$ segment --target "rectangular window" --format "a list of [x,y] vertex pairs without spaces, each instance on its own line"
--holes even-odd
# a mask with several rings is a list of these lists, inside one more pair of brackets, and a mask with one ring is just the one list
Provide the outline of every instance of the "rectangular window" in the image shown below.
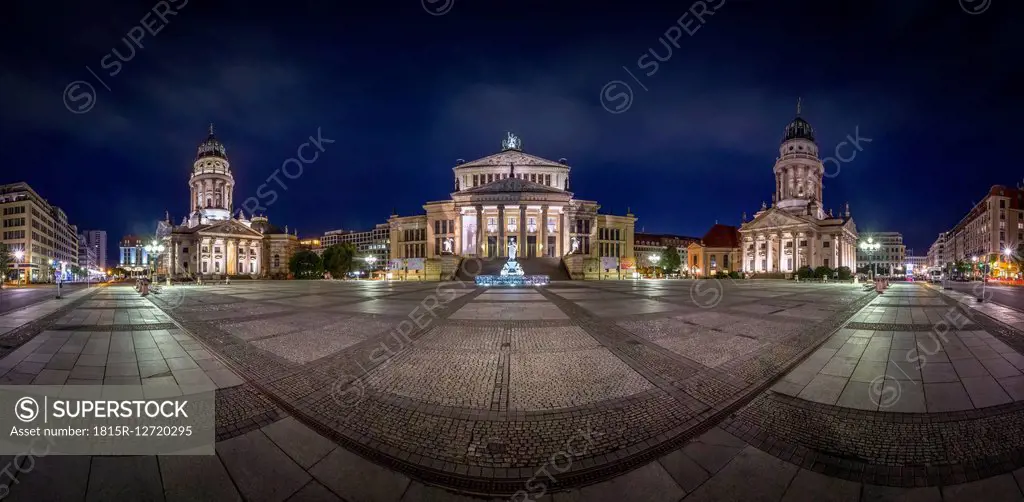
[[717,263],[716,256],[714,255],[710,255],[710,268],[712,269],[716,269],[717,267]]
[[830,241],[824,241],[823,243],[823,247],[827,248],[830,247]]
[[475,187],[479,185],[479,175],[474,174],[473,176],[473,180],[472,185],[473,186]]

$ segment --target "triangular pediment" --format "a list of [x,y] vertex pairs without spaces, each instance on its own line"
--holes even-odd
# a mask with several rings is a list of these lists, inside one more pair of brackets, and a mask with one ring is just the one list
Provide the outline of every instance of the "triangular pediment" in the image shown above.
[[228,220],[226,221],[216,222],[201,230],[199,233],[208,234],[230,234],[237,235],[241,237],[258,238],[262,238],[263,234],[244,225],[234,220]]
[[747,231],[745,230],[767,229],[807,224],[812,222],[800,217],[779,209],[768,209],[760,214],[753,220],[742,225],[740,230]]
[[492,155],[458,165],[456,168],[475,167],[491,167],[502,166],[507,167],[511,164],[517,166],[528,166],[557,167],[568,168],[569,166],[558,162],[532,155],[516,150],[507,150]]
[[567,192],[553,187],[517,178],[509,177],[459,192],[459,194],[482,194],[505,193],[519,193],[523,192],[538,193],[553,193],[562,194]]

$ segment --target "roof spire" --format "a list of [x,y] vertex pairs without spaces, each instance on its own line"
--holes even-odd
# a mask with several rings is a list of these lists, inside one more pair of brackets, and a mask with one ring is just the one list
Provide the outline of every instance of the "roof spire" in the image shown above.
[[212,122],[210,123],[209,124],[209,135],[214,135],[214,127]]
[[797,116],[800,116],[801,112],[801,110],[802,98],[798,97],[798,99],[796,113]]

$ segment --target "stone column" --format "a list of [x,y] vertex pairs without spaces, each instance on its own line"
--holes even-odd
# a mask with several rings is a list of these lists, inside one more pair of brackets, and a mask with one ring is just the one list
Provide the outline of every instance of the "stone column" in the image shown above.
[[225,239],[225,251],[224,255],[226,263],[225,262],[224,273],[229,275],[233,275],[237,258],[237,248],[234,240],[230,239]]
[[499,233],[496,256],[501,257],[507,256],[505,231],[506,231],[506,223],[505,219],[504,204],[498,206],[498,229]]
[[453,230],[454,234],[453,253],[459,256],[465,255],[462,246],[462,221],[461,208],[457,207],[455,209],[454,226]]
[[483,210],[481,205],[475,205],[476,217],[476,236],[475,234],[476,244],[475,255],[479,257],[483,257],[483,237],[484,229]]
[[567,217],[564,206],[560,213],[558,221],[558,240],[557,238],[558,247],[557,256],[560,257],[564,256],[570,248],[568,248],[568,236],[570,232],[567,229]]
[[773,251],[772,246],[771,235],[765,235],[766,247],[766,256],[765,271],[770,272],[773,265]]
[[527,231],[526,224],[526,205],[519,205],[519,221],[517,242],[518,248],[517,253],[520,257],[525,255],[527,251],[526,240]]
[[540,227],[538,234],[538,252],[539,256],[547,256],[548,252],[547,247],[547,229],[548,207],[547,205],[543,205],[541,210]]
[[838,235],[834,234],[831,237],[831,244],[833,251],[833,257],[832,264],[830,268],[837,268],[839,263],[839,252]]
[[440,250],[436,248],[435,239],[437,236],[434,231],[434,221],[436,221],[436,215],[432,218],[428,215],[425,232],[426,243],[425,248],[425,258],[434,258],[439,254]]

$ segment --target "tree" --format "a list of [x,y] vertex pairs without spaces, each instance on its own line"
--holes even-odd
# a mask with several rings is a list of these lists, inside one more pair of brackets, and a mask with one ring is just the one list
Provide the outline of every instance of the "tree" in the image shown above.
[[838,279],[843,280],[848,280],[852,278],[852,273],[850,267],[842,266],[837,269],[838,275]]
[[357,248],[351,243],[339,243],[331,246],[324,250],[322,259],[323,269],[331,274],[335,278],[343,278],[350,272],[357,268]]
[[681,258],[675,246],[668,246],[666,250],[662,254],[659,263],[663,268],[666,273],[677,270],[681,264]]
[[295,253],[291,258],[289,262],[289,268],[293,275],[298,279],[317,279],[322,278],[324,270],[322,259],[315,252],[307,250],[302,250]]
[[14,257],[10,250],[9,246],[3,243],[0,243],[0,271],[2,271],[3,275],[0,279],[0,288],[2,288],[4,280],[6,281],[9,271],[10,265],[14,263]]

